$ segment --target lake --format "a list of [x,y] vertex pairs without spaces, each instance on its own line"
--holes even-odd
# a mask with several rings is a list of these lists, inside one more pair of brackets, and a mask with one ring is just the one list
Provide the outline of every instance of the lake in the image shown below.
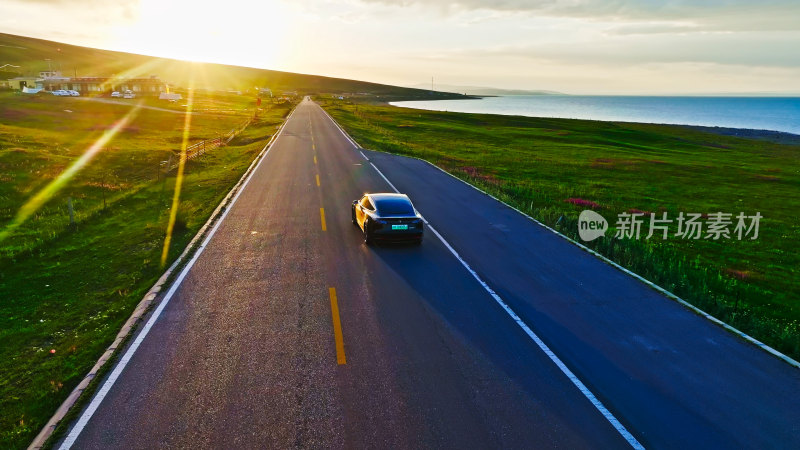
[[684,97],[662,96],[597,96],[567,95],[492,96],[480,99],[391,102],[396,106],[441,111],[514,115],[537,117],[568,118],[598,120],[710,126],[778,131],[800,134],[800,97]]

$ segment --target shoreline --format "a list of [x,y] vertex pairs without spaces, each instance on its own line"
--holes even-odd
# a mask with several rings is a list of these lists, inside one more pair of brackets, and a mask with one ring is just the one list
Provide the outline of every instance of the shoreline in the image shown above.
[[[796,134],[788,132],[762,129],[737,128],[717,126],[685,125],[674,125],[721,135],[745,138],[765,140],[779,144],[792,145],[800,145],[800,134]],[[672,125],[674,124],[658,124],[661,125]]]
[[[584,121],[649,125],[671,126],[687,128],[719,135],[762,140],[785,145],[800,145],[800,134],[783,131],[764,129],[730,127],[724,126],[682,124],[650,122],[572,118],[564,117],[534,116],[515,114],[489,113],[487,112],[470,112],[438,110],[395,105],[396,101],[384,102],[385,105],[400,108],[449,113],[462,114],[471,114],[542,119],[550,119]],[[404,101],[427,101],[425,100],[401,100]],[[480,98],[489,97],[497,97],[495,96],[480,96]],[[460,98],[465,100],[471,98]]]

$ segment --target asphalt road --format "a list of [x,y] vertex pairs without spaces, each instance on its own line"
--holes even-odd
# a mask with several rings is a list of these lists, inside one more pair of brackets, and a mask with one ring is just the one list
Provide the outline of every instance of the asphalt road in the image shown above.
[[486,196],[421,161],[365,151],[367,162],[316,104],[302,102],[209,243],[75,442],[74,448],[284,448],[288,447],[625,448],[630,444],[430,231],[420,247],[366,247],[350,218],[350,202],[365,192],[392,191],[370,163],[374,163],[400,191],[408,193],[424,216],[641,444],[655,448],[800,448],[800,371],[735,337]]

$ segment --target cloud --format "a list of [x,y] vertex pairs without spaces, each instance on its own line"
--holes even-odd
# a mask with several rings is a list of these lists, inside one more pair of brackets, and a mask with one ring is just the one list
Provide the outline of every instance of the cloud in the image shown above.
[[139,0],[112,2],[101,0],[0,0],[0,31],[8,33],[66,42],[74,45],[104,46],[104,38],[113,34],[115,30],[136,21],[139,13]]
[[516,60],[530,60],[580,65],[587,64],[602,66],[627,66],[663,63],[711,63],[721,65],[800,68],[800,52],[794,50],[800,46],[800,34],[791,32],[762,35],[758,33],[737,33],[733,34],[719,33],[678,35],[665,39],[661,36],[641,36],[637,39],[613,38],[588,43],[581,41],[541,42],[532,41],[521,44],[501,45],[464,49],[442,50],[425,56],[434,59],[464,59],[489,61],[495,59]]
[[[261,3],[266,14],[241,13],[253,3],[231,0],[222,8],[214,0],[195,0],[189,9],[178,3],[159,0],[0,0],[0,27],[3,31],[121,50],[181,57],[218,58],[227,62],[245,61],[248,65],[393,83],[422,82],[434,75],[453,84],[481,85],[561,90],[567,92],[647,92],[649,88],[659,92],[711,91],[717,89],[728,91],[800,90],[800,0],[548,0],[375,0],[273,0]],[[163,38],[184,29],[174,24],[174,17],[197,25],[208,24],[220,34],[193,40]],[[273,38],[242,39],[243,29],[272,33]],[[277,45],[257,45],[235,53],[230,49],[243,49],[242,42],[281,43]],[[265,25],[244,26],[260,17]],[[274,31],[281,24],[286,30]]]
[[380,4],[389,6],[434,8],[443,13],[479,10],[524,13],[538,16],[576,18],[611,21],[620,23],[642,21],[690,21],[707,29],[756,30],[800,30],[800,3],[796,0],[635,0],[403,0],[399,2],[391,0],[359,0],[364,4]]
[[[110,2],[106,0],[4,0],[0,9],[0,13],[10,14],[23,12],[37,14],[81,15],[95,17],[99,12],[128,19],[134,18],[140,6],[141,0],[126,0]],[[31,21],[39,19],[30,18]]]
[[333,16],[332,18],[341,22],[349,25],[353,25],[361,22],[365,20],[365,15],[361,14],[357,14],[352,12],[347,11],[347,12],[340,13]]
[[694,23],[660,22],[649,22],[647,23],[635,23],[625,24],[609,28],[608,33],[616,35],[638,35],[661,34],[680,34],[702,32],[708,31]]
[[4,0],[4,3],[17,3],[29,5],[52,6],[60,7],[81,8],[91,7],[96,8],[103,8],[108,7],[112,9],[137,7],[140,2],[137,0],[127,0],[111,2],[104,0]]

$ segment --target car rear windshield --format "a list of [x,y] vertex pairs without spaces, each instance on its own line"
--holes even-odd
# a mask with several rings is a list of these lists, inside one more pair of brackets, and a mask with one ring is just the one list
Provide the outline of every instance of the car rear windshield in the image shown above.
[[408,200],[390,198],[392,199],[384,199],[376,200],[375,205],[381,215],[415,215],[414,210],[411,204]]

